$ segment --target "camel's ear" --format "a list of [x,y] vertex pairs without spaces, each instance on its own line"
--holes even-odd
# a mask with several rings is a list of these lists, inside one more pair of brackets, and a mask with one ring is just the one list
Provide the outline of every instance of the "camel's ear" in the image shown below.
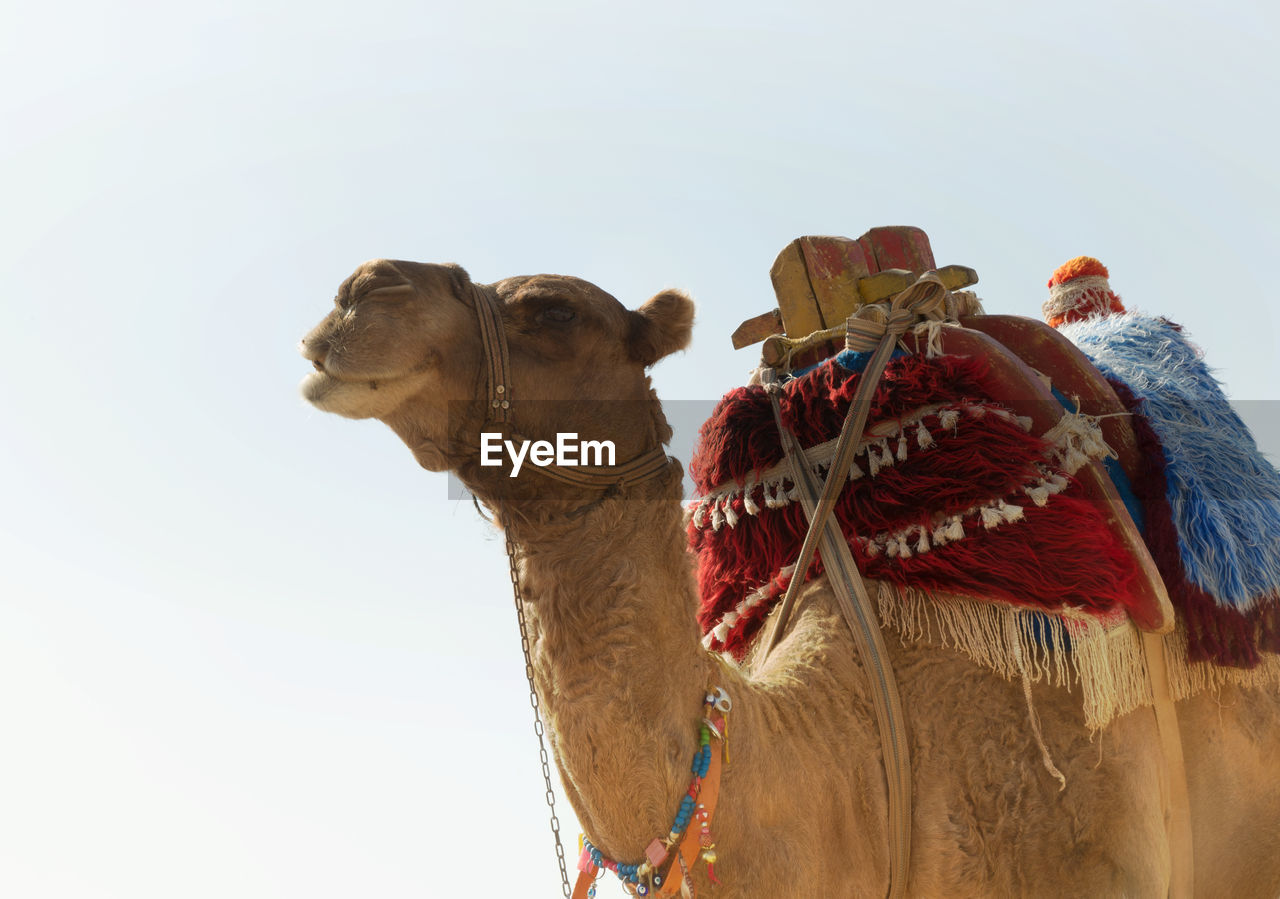
[[447,263],[442,266],[449,275],[451,288],[457,297],[464,298],[469,295],[472,282],[468,273],[459,265],[455,263]]
[[686,348],[690,341],[694,314],[694,304],[687,294],[679,290],[669,289],[659,293],[647,301],[636,311],[629,313],[631,328],[629,347],[632,357],[647,367],[671,353]]

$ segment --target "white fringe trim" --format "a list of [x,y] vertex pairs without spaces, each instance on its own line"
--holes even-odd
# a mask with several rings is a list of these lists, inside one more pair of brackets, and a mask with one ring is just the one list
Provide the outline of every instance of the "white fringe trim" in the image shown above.
[[[920,408],[901,420],[879,423],[865,435],[857,450],[848,475],[851,480],[878,475],[880,471],[908,458],[913,442],[918,450],[926,450],[937,442],[923,420],[936,414],[941,430],[957,432],[963,415],[977,421],[989,415],[1016,422],[1021,429],[1030,432],[1032,420],[995,405],[968,403],[945,406],[934,405]],[[1115,451],[1105,442],[1098,418],[1078,412],[1065,412],[1058,422],[1042,436],[1050,445],[1040,479],[1021,489],[1037,506],[1045,506],[1051,496],[1066,490],[1070,477],[1091,461],[1117,457]],[[748,475],[743,484],[719,488],[691,504],[688,510],[695,528],[702,529],[709,524],[715,532],[725,525],[736,527],[742,517],[733,508],[733,500],[741,499],[745,513],[755,517],[761,510],[761,501],[768,510],[783,507],[796,499],[796,488],[784,489],[790,478],[789,465],[785,460],[760,473]],[[836,440],[831,440],[805,451],[815,477],[825,478],[835,453]],[[977,514],[981,507],[976,506],[961,515]],[[865,470],[857,462],[859,456],[864,457]],[[759,486],[760,503],[753,497]]]
[[[881,470],[908,459],[911,452],[929,450],[937,441],[923,420],[936,414],[942,430],[957,432],[963,416],[976,421],[990,415],[1014,422],[1025,431],[1031,431],[1031,419],[994,405],[961,403],[950,405],[932,405],[919,408],[900,420],[881,422],[868,429],[857,449],[849,472],[849,480],[877,476]],[[742,516],[732,508],[733,500],[740,500],[747,515],[757,516],[762,508],[776,509],[795,501],[798,495],[794,485],[788,490],[784,487],[791,482],[789,465],[785,460],[762,472],[750,474],[742,483],[718,488],[689,505],[687,513],[696,528],[702,529],[710,525],[715,532],[725,525],[736,527]],[[838,442],[833,439],[805,451],[815,477],[825,480]],[[754,498],[758,487],[760,499]]]
[[1005,524],[1022,520],[1024,507],[1000,499],[976,505],[960,513],[948,516],[936,516],[930,524],[911,525],[893,532],[882,532],[871,537],[856,537],[859,543],[869,557],[884,555],[891,558],[910,558],[914,555],[926,553],[933,549],[965,538],[964,521],[972,519],[971,526],[990,530]]
[[[1114,718],[1153,703],[1140,631],[1125,616],[1108,622],[1076,609],[1059,616],[947,594],[934,594],[881,582],[877,597],[881,622],[898,631],[904,643],[924,641],[950,647],[1009,680],[1024,680],[1068,688],[1080,685],[1085,722],[1092,732],[1106,727]],[[1186,630],[1180,625],[1162,640],[1174,701],[1231,683],[1247,687],[1280,684],[1280,656],[1264,655],[1264,661],[1254,669],[1237,669],[1186,660]]]
[[1049,456],[1065,474],[1072,475],[1091,461],[1118,457],[1116,452],[1105,442],[1098,418],[1078,412],[1064,412],[1059,422],[1042,436],[1054,446]]
[[[764,584],[745,598],[732,610],[724,615],[721,619],[702,639],[705,648],[712,649],[716,643],[723,645],[730,631],[747,611],[756,606],[773,598],[774,578],[768,583]],[[779,573],[780,578],[789,578],[794,574],[795,565],[782,567]]]

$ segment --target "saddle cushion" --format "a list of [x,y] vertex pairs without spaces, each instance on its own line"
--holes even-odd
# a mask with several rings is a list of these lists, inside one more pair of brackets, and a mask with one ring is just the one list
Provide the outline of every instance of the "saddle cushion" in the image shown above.
[[[1108,527],[1102,509],[1084,496],[1072,476],[1083,465],[1108,453],[1094,421],[1069,415],[1049,434],[1030,434],[1031,420],[1017,416],[995,398],[987,364],[975,356],[903,355],[890,362],[875,394],[867,427],[835,513],[860,570],[867,576],[906,586],[974,596],[1042,611],[1077,609],[1102,614],[1123,608],[1135,573],[1133,560]],[[690,469],[698,495],[689,508],[689,542],[697,557],[702,602],[699,617],[708,647],[742,656],[776,600],[784,594],[808,524],[787,469],[768,395],[762,386],[747,386],[728,393],[702,428]],[[796,435],[820,479],[825,478],[837,436],[858,381],[860,358],[847,352],[784,384],[780,403],[782,420]],[[822,573],[820,557],[808,574]]]

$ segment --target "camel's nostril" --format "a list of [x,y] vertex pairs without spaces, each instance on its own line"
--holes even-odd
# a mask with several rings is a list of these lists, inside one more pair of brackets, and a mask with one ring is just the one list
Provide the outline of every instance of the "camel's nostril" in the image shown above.
[[313,366],[315,370],[323,372],[324,368],[322,364],[318,361],[313,361]]

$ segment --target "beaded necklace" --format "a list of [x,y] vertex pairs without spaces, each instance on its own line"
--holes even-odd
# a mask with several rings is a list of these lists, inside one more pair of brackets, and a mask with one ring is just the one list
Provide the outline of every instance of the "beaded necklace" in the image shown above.
[[[690,767],[692,777],[689,788],[681,800],[669,832],[665,838],[655,838],[646,849],[644,862],[625,864],[608,858],[584,836],[580,835],[579,877],[575,897],[583,895],[592,899],[596,896],[596,878],[602,869],[610,870],[637,896],[673,895],[683,879],[692,895],[685,846],[696,846],[700,857],[706,863],[712,884],[719,884],[714,868],[717,856],[710,828],[711,809],[698,802],[713,761],[713,739],[720,747],[724,765],[728,762],[727,739],[727,717],[733,703],[723,688],[717,687],[705,695],[698,747]],[[672,854],[672,849],[678,849],[663,875],[659,870]],[[696,819],[698,826],[696,833],[689,829]],[[584,894],[580,891],[584,883],[589,883]]]

